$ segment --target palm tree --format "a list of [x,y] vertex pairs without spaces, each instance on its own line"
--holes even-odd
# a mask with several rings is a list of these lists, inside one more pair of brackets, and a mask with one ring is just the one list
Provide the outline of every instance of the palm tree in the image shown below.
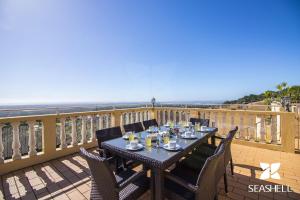
[[279,97],[280,99],[288,94],[288,90],[289,88],[287,82],[283,82],[279,84],[276,86],[276,87],[278,91]]

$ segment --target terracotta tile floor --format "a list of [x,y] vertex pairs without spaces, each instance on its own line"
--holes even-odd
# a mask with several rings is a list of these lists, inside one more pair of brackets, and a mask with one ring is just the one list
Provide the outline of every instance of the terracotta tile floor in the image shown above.
[[[223,181],[219,182],[219,199],[234,199],[239,200],[262,199],[300,199],[300,154],[290,154],[233,144],[232,149],[233,157],[235,165],[235,176],[228,175],[229,183],[229,193],[225,194],[224,190]],[[90,185],[90,180],[86,162],[77,154],[76,154],[27,168],[5,175],[0,178],[0,199],[27,199],[31,200],[38,199],[89,199]],[[248,192],[248,184],[268,185],[266,184],[281,184],[292,187],[292,192],[268,193],[252,193]],[[281,179],[279,180],[268,179],[266,182],[259,179],[262,172],[259,166],[261,162],[271,163],[280,162],[281,166],[279,172]],[[150,199],[150,193],[149,191],[140,199]]]

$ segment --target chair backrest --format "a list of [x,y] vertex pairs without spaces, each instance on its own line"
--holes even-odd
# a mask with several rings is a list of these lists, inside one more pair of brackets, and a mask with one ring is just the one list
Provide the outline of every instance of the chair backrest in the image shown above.
[[209,124],[209,119],[204,119],[194,118],[190,118],[190,122],[194,125],[196,124],[194,123],[200,123],[200,126],[207,126],[208,128]]
[[158,124],[156,120],[157,119],[152,119],[150,120],[143,121],[143,125],[146,131],[150,126],[156,126],[157,128]]
[[118,191],[117,193],[115,189],[117,186],[117,182],[115,177],[109,166],[108,162],[105,158],[98,156],[95,155],[86,151],[85,149],[81,147],[80,150],[80,155],[84,157],[86,160],[88,164],[91,174],[91,176],[98,191],[90,191],[96,193],[101,197],[99,199],[111,199],[115,200],[120,198],[119,197]]
[[133,131],[134,132],[140,132],[144,131],[144,130],[143,126],[141,122],[137,122],[139,123],[135,123],[124,125],[124,128],[125,132]]
[[218,152],[207,159],[204,165],[199,174],[197,182],[198,189],[196,193],[196,199],[214,200],[214,198],[217,193],[217,186],[220,179],[221,179],[225,172],[224,161],[224,155],[225,153],[224,144],[221,144],[221,145]]
[[227,166],[232,157],[231,152],[231,144],[233,139],[235,135],[238,130],[238,129],[237,125],[234,129],[230,130],[226,138],[223,140],[225,145],[225,154],[224,161],[225,167]]
[[96,131],[96,135],[98,142],[99,148],[102,148],[101,145],[102,142],[113,139],[120,137],[122,137],[122,132],[120,127],[111,127],[113,128],[109,128],[98,130]]

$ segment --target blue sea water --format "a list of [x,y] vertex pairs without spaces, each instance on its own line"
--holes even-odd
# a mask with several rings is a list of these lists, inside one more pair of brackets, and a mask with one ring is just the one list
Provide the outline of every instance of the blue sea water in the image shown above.
[[[126,108],[147,107],[152,107],[151,103],[147,102],[128,102],[124,103],[120,102],[118,103],[81,103],[73,104],[75,103],[49,104],[25,105],[0,105],[0,117],[7,117],[22,116],[35,115],[56,114],[63,113],[82,112],[91,111],[106,110]],[[154,105],[158,107],[163,106],[168,106],[191,107],[199,107],[211,105],[219,105],[223,103],[219,101],[187,101],[183,102],[183,101],[178,102],[172,101],[174,102],[159,102]]]

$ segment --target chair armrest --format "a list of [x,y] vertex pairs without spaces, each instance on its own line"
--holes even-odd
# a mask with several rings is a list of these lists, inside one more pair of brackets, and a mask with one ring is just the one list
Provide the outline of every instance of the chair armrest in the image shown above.
[[184,187],[192,192],[196,193],[194,192],[196,192],[198,187],[186,181],[179,177],[174,175],[169,172],[165,172],[165,177]]
[[101,156],[104,154],[104,149],[102,149],[98,147],[97,147],[96,151],[97,150]]
[[127,186],[134,181],[147,174],[147,171],[143,170],[142,170],[139,172],[135,173],[127,179],[118,184],[117,190],[119,191],[126,187]]
[[217,136],[215,135],[211,137],[215,138],[220,139],[222,140],[226,138],[225,137]]

